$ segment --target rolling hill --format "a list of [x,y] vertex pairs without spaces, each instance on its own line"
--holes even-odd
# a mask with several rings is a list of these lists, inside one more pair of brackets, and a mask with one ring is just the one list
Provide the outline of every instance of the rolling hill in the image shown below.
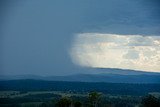
[[7,76],[1,75],[0,78],[0,80],[7,80],[24,79],[29,79],[40,80],[57,81],[69,81],[86,82],[102,82],[119,83],[160,83],[160,73],[146,72],[136,71],[130,70],[112,69],[102,69],[96,68],[98,69],[93,69],[95,73],[95,71],[98,73],[90,74],[76,74],[61,76],[47,76],[29,75],[25,75]]

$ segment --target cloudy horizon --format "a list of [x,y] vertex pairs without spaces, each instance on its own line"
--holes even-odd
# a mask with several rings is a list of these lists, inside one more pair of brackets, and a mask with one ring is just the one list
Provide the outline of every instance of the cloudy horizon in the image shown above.
[[136,70],[154,72],[160,72],[160,66],[159,68],[160,62],[160,36],[155,36],[129,35],[108,34],[94,33],[84,33],[80,34],[77,34],[73,42],[73,43],[70,54],[72,59],[75,64],[86,67],[97,68],[116,68],[125,69]]

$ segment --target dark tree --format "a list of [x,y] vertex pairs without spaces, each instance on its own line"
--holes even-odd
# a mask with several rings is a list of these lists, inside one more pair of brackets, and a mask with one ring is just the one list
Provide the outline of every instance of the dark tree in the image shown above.
[[70,107],[71,105],[71,100],[69,98],[63,97],[65,98],[62,98],[57,102],[56,107]]
[[89,94],[89,99],[91,103],[91,107],[97,107],[98,106],[98,102],[100,98],[101,94],[97,92],[92,92],[90,93]]
[[47,103],[43,102],[40,106],[41,107],[48,107]]
[[80,101],[76,101],[75,103],[74,101],[74,107],[82,107],[82,103]]
[[142,107],[160,107],[160,100],[157,98],[151,95],[146,96],[144,99],[143,97],[141,104],[142,102]]

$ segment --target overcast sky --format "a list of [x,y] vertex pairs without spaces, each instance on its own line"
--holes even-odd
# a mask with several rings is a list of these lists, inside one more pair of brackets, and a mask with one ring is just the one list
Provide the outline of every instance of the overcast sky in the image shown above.
[[96,33],[105,35],[110,34],[125,35],[126,38],[128,34],[129,35],[154,36],[160,36],[160,0],[11,0],[1,0],[0,3],[0,74],[11,75],[31,74],[40,75],[66,75],[75,73],[85,73],[85,70],[81,70],[81,64],[75,64],[73,60],[73,56],[71,56],[71,52],[74,45],[75,39],[78,34]]

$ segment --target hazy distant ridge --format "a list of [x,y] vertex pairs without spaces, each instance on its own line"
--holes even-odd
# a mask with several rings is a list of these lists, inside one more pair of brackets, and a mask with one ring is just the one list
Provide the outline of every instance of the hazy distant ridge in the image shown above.
[[[120,83],[160,83],[160,73],[144,72],[128,70],[113,69],[95,69],[95,70],[100,72],[100,74],[78,74],[63,76],[44,76],[30,75],[26,75],[8,76],[0,76],[0,80],[7,80],[24,79],[30,79],[41,80],[58,81],[71,81],[88,82],[103,82]],[[102,73],[103,71],[107,71],[103,73]],[[112,70],[112,73],[111,71]]]

